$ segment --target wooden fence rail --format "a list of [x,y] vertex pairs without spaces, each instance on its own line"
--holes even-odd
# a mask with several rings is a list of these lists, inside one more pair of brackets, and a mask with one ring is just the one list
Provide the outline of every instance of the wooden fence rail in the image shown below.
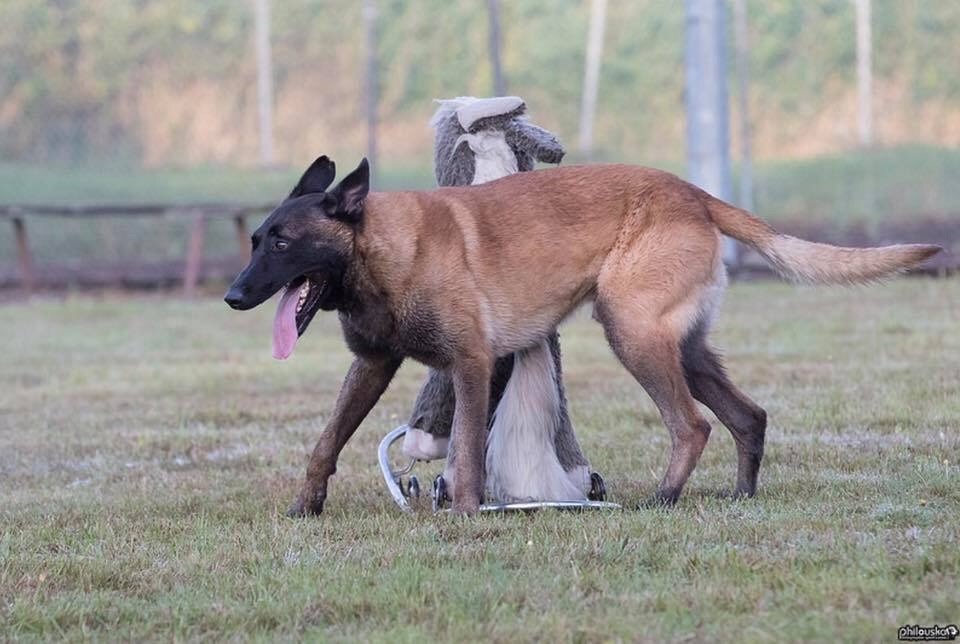
[[224,204],[216,203],[197,203],[193,204],[120,204],[81,206],[16,205],[0,205],[0,218],[9,218],[14,233],[17,257],[17,268],[20,286],[28,293],[33,291],[39,284],[28,237],[27,220],[31,218],[66,218],[71,219],[113,217],[183,217],[191,220],[182,275],[183,291],[188,295],[195,293],[202,272],[207,222],[211,219],[232,219],[236,233],[238,254],[243,264],[249,259],[250,245],[246,217],[268,213],[275,205]]

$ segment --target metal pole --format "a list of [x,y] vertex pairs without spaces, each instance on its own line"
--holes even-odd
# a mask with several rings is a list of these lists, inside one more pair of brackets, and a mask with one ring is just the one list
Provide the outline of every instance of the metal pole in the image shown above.
[[501,58],[501,52],[502,42],[501,35],[500,4],[499,0],[488,0],[489,34],[488,48],[491,62],[494,88],[495,95],[502,96],[506,94],[506,83],[502,67]]
[[856,13],[856,48],[858,92],[858,137],[860,145],[866,147],[871,145],[873,140],[872,80],[872,46],[871,23],[871,0],[854,0]]
[[739,206],[750,211],[754,209],[753,188],[753,172],[751,142],[752,137],[749,110],[749,40],[747,22],[746,0],[734,0],[734,26],[736,57],[736,73],[738,88],[738,108],[740,144],[740,159]]
[[365,29],[366,61],[365,86],[365,109],[366,113],[368,141],[367,146],[367,158],[370,164],[371,184],[374,184],[378,169],[377,154],[377,129],[378,123],[377,112],[379,88],[378,83],[378,45],[377,22],[377,9],[376,0],[363,0],[363,18]]
[[579,133],[579,148],[582,155],[588,160],[592,159],[593,147],[593,132],[598,94],[599,75],[602,57],[602,48],[604,36],[607,0],[592,0],[585,65]]
[[[689,176],[692,182],[719,198],[730,201],[732,197],[729,144],[728,101],[726,82],[726,58],[727,54],[724,0],[685,0],[686,25],[685,30],[685,85],[687,120],[687,152]],[[733,240],[726,240],[724,247],[724,261],[734,265],[737,260],[737,248]]]
[[260,161],[263,166],[271,166],[274,162],[273,119],[273,92],[271,48],[270,39],[270,0],[255,0],[255,32],[257,63],[257,79],[258,101]]

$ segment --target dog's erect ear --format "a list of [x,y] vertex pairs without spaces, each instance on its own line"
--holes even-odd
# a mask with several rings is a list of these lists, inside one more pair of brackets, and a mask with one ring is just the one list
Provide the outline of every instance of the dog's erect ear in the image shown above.
[[293,198],[312,193],[322,193],[328,188],[335,178],[335,163],[324,155],[316,159],[305,172],[288,197]]
[[343,179],[329,194],[336,198],[336,206],[330,216],[352,223],[357,223],[362,219],[364,201],[369,191],[369,165],[367,159],[363,158],[358,167]]

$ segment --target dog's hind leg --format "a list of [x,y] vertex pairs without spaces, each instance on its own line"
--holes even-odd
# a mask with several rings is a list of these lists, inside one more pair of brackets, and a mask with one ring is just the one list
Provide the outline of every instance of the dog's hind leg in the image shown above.
[[766,412],[729,381],[719,357],[706,345],[706,325],[699,325],[684,341],[682,347],[682,362],[687,383],[695,399],[707,406],[730,431],[736,443],[738,459],[735,495],[752,497],[756,491],[758,474],[764,450],[765,432],[767,420]]
[[671,329],[651,320],[638,323],[637,317],[629,316],[598,306],[598,316],[604,326],[607,338],[615,354],[651,397],[658,409],[671,437],[671,452],[667,470],[656,491],[655,501],[671,505],[676,501],[695,466],[707,442],[711,430],[710,425],[700,414],[685,380],[682,367],[679,340]]
[[[670,504],[675,502],[696,465],[709,437],[711,426],[701,414],[686,381],[681,359],[681,342],[704,314],[711,312],[722,293],[725,276],[720,258],[720,238],[690,203],[679,200],[672,194],[647,196],[667,201],[666,206],[676,215],[668,228],[660,227],[660,221],[642,209],[626,223],[617,244],[608,256],[598,278],[594,314],[602,324],[611,347],[618,358],[652,398],[671,436],[670,463],[656,491],[655,501]],[[664,243],[669,239],[683,239],[683,244]]]

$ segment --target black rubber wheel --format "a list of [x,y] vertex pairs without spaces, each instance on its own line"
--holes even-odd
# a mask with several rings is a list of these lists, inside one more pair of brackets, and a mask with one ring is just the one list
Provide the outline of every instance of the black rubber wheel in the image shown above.
[[446,484],[442,475],[438,475],[434,480],[433,485],[433,510],[436,512],[444,508],[448,499]]
[[411,498],[419,499],[421,492],[420,484],[416,476],[411,476],[409,480],[407,491],[407,496]]
[[592,472],[590,476],[591,485],[591,489],[588,495],[588,499],[592,501],[605,501],[606,497],[606,490],[605,483],[601,475],[596,472]]

